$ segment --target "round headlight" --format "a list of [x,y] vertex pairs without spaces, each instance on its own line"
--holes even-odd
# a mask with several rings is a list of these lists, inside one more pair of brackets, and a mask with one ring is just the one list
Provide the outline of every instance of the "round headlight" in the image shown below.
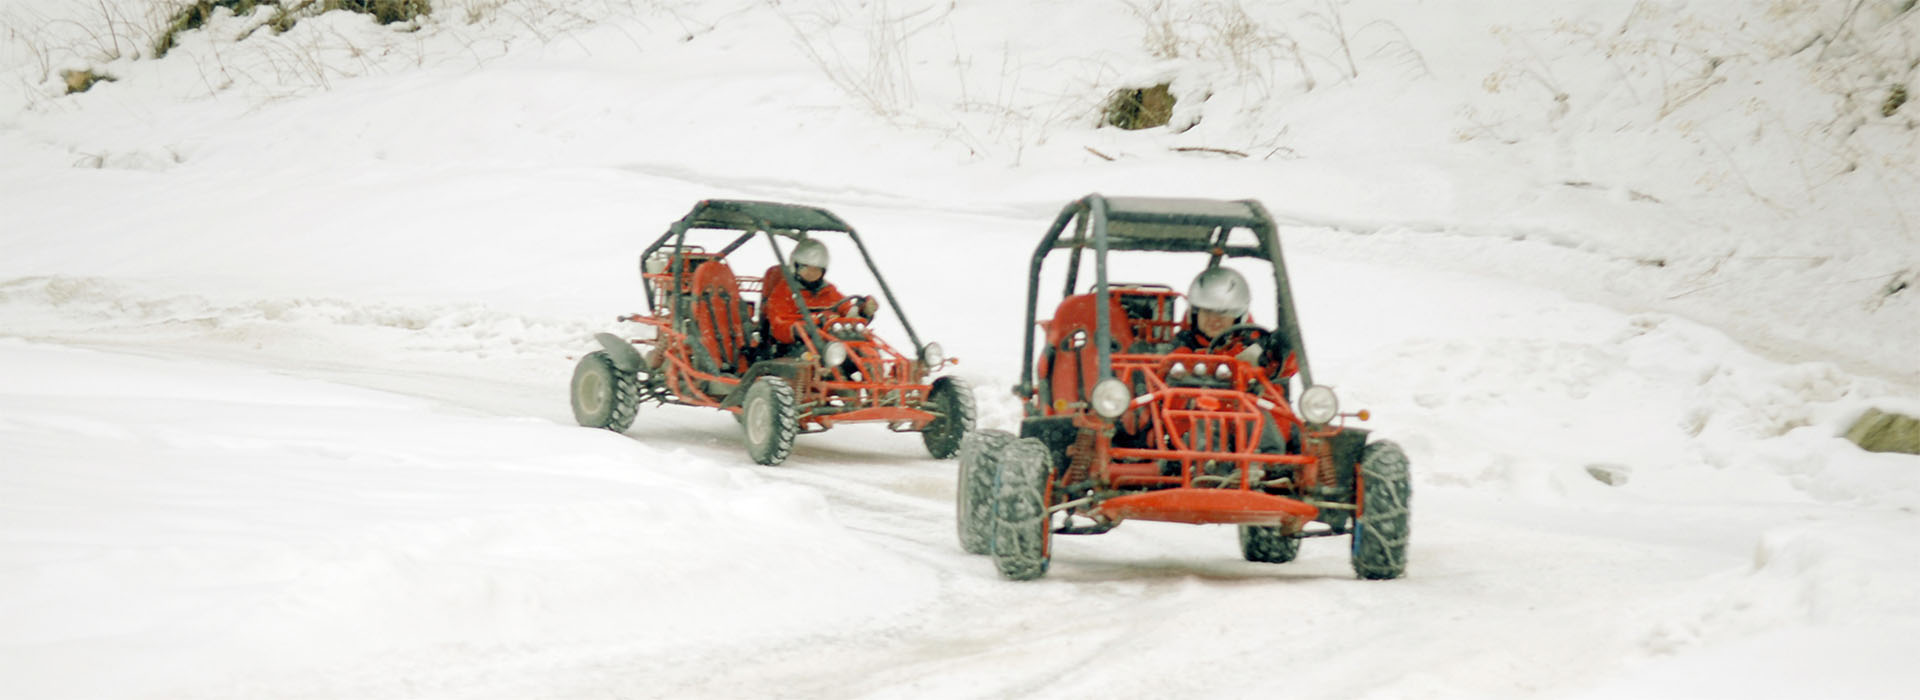
[[1319,425],[1328,423],[1338,415],[1338,399],[1331,389],[1323,385],[1315,385],[1307,389],[1301,394],[1298,404],[1302,417],[1307,423]]
[[925,366],[930,368],[943,364],[946,359],[943,349],[939,343],[935,342],[929,342],[921,349],[921,363]]
[[837,367],[847,359],[848,349],[844,343],[838,342],[829,342],[823,351],[821,360],[824,366],[828,368]]
[[1188,374],[1188,368],[1182,363],[1176,362],[1171,367],[1169,371],[1169,377],[1177,379],[1184,377]]
[[1109,378],[1098,382],[1091,393],[1091,404],[1095,413],[1105,418],[1111,419],[1119,416],[1126,410],[1133,398],[1130,390],[1124,382],[1114,378]]

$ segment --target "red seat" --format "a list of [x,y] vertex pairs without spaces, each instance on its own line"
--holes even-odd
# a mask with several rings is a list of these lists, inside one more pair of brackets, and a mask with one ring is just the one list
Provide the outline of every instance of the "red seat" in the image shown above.
[[720,371],[745,372],[747,366],[746,349],[748,345],[747,316],[741,297],[738,283],[729,266],[722,259],[705,261],[694,269],[691,282],[694,297],[692,314],[702,346]]
[[[1070,296],[1062,300],[1046,327],[1047,348],[1040,358],[1039,373],[1045,383],[1042,388],[1043,410],[1048,415],[1063,412],[1064,403],[1085,402],[1090,399],[1089,392],[1099,376],[1097,345],[1093,342],[1097,323],[1095,294],[1088,293]],[[1120,352],[1133,345],[1134,337],[1118,298],[1110,295],[1109,316],[1110,331],[1114,345],[1109,346],[1110,353]]]

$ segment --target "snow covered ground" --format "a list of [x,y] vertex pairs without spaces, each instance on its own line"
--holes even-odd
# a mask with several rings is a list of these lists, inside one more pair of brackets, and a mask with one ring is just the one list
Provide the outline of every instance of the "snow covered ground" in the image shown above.
[[[148,1],[14,0],[0,13],[0,697],[1379,697],[1384,698],[1907,697],[1920,678],[1920,457],[1859,452],[1837,436],[1867,407],[1920,411],[1920,208],[1914,104],[1883,114],[1889,84],[1919,84],[1920,13],[1904,2],[1181,2],[1080,0],[445,1],[415,27],[328,12],[277,35],[223,9],[161,59],[147,48],[164,12]],[[790,200],[830,207],[863,231],[920,333],[949,347],[979,390],[986,427],[1012,426],[1025,256],[1060,205],[1092,192],[1259,198],[1281,217],[1315,373],[1412,455],[1417,496],[1410,575],[1394,582],[1353,581],[1341,541],[1310,541],[1292,565],[1242,562],[1231,529],[1133,523],[1102,537],[1059,539],[1047,579],[1011,584],[953,541],[953,463],[929,460],[915,438],[855,427],[802,438],[784,467],[752,467],[732,420],[711,411],[647,407],[625,437],[572,426],[564,387],[574,359],[642,302],[633,263],[642,245],[702,197]],[[1181,99],[1170,130],[1094,128],[1108,91],[1166,80]],[[67,96],[59,71],[86,67],[117,78]]]

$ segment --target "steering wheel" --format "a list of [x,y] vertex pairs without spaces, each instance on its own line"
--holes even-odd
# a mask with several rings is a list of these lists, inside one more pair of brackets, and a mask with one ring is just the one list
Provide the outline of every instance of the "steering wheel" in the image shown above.
[[1254,324],[1235,324],[1224,330],[1212,339],[1208,347],[1208,352],[1218,352],[1233,346],[1229,341],[1238,341],[1241,346],[1260,346],[1264,348],[1264,343],[1272,334],[1270,330]]

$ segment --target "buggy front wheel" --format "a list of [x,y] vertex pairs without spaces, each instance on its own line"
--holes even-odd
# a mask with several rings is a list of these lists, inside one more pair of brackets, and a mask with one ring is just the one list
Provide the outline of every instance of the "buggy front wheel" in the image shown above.
[[1357,576],[1364,579],[1393,579],[1403,575],[1406,564],[1406,552],[1410,531],[1410,510],[1411,488],[1408,459],[1398,445],[1389,440],[1367,444],[1363,450],[1359,471],[1360,511],[1355,519],[1352,537],[1351,564]]
[[793,390],[783,379],[773,376],[762,376],[750,386],[742,406],[741,421],[746,435],[747,449],[751,458],[757,463],[768,466],[781,464],[789,455],[798,429],[797,407]]
[[952,457],[960,450],[963,437],[974,428],[976,411],[975,401],[969,383],[956,377],[941,377],[933,382],[925,403],[938,416],[922,430],[923,441],[930,455],[937,459],[946,459]]
[[985,554],[990,553],[994,528],[994,488],[1000,455],[1015,436],[1005,431],[987,430],[967,434],[962,440],[959,455],[956,516],[958,536],[963,550],[970,554]]
[[1021,581],[1038,579],[1046,573],[1050,562],[1051,519],[1047,511],[1047,496],[1052,468],[1052,454],[1044,443],[1034,438],[1022,438],[1007,445],[1000,453],[998,474],[993,497],[994,520],[991,550],[997,569],[1007,579]]

